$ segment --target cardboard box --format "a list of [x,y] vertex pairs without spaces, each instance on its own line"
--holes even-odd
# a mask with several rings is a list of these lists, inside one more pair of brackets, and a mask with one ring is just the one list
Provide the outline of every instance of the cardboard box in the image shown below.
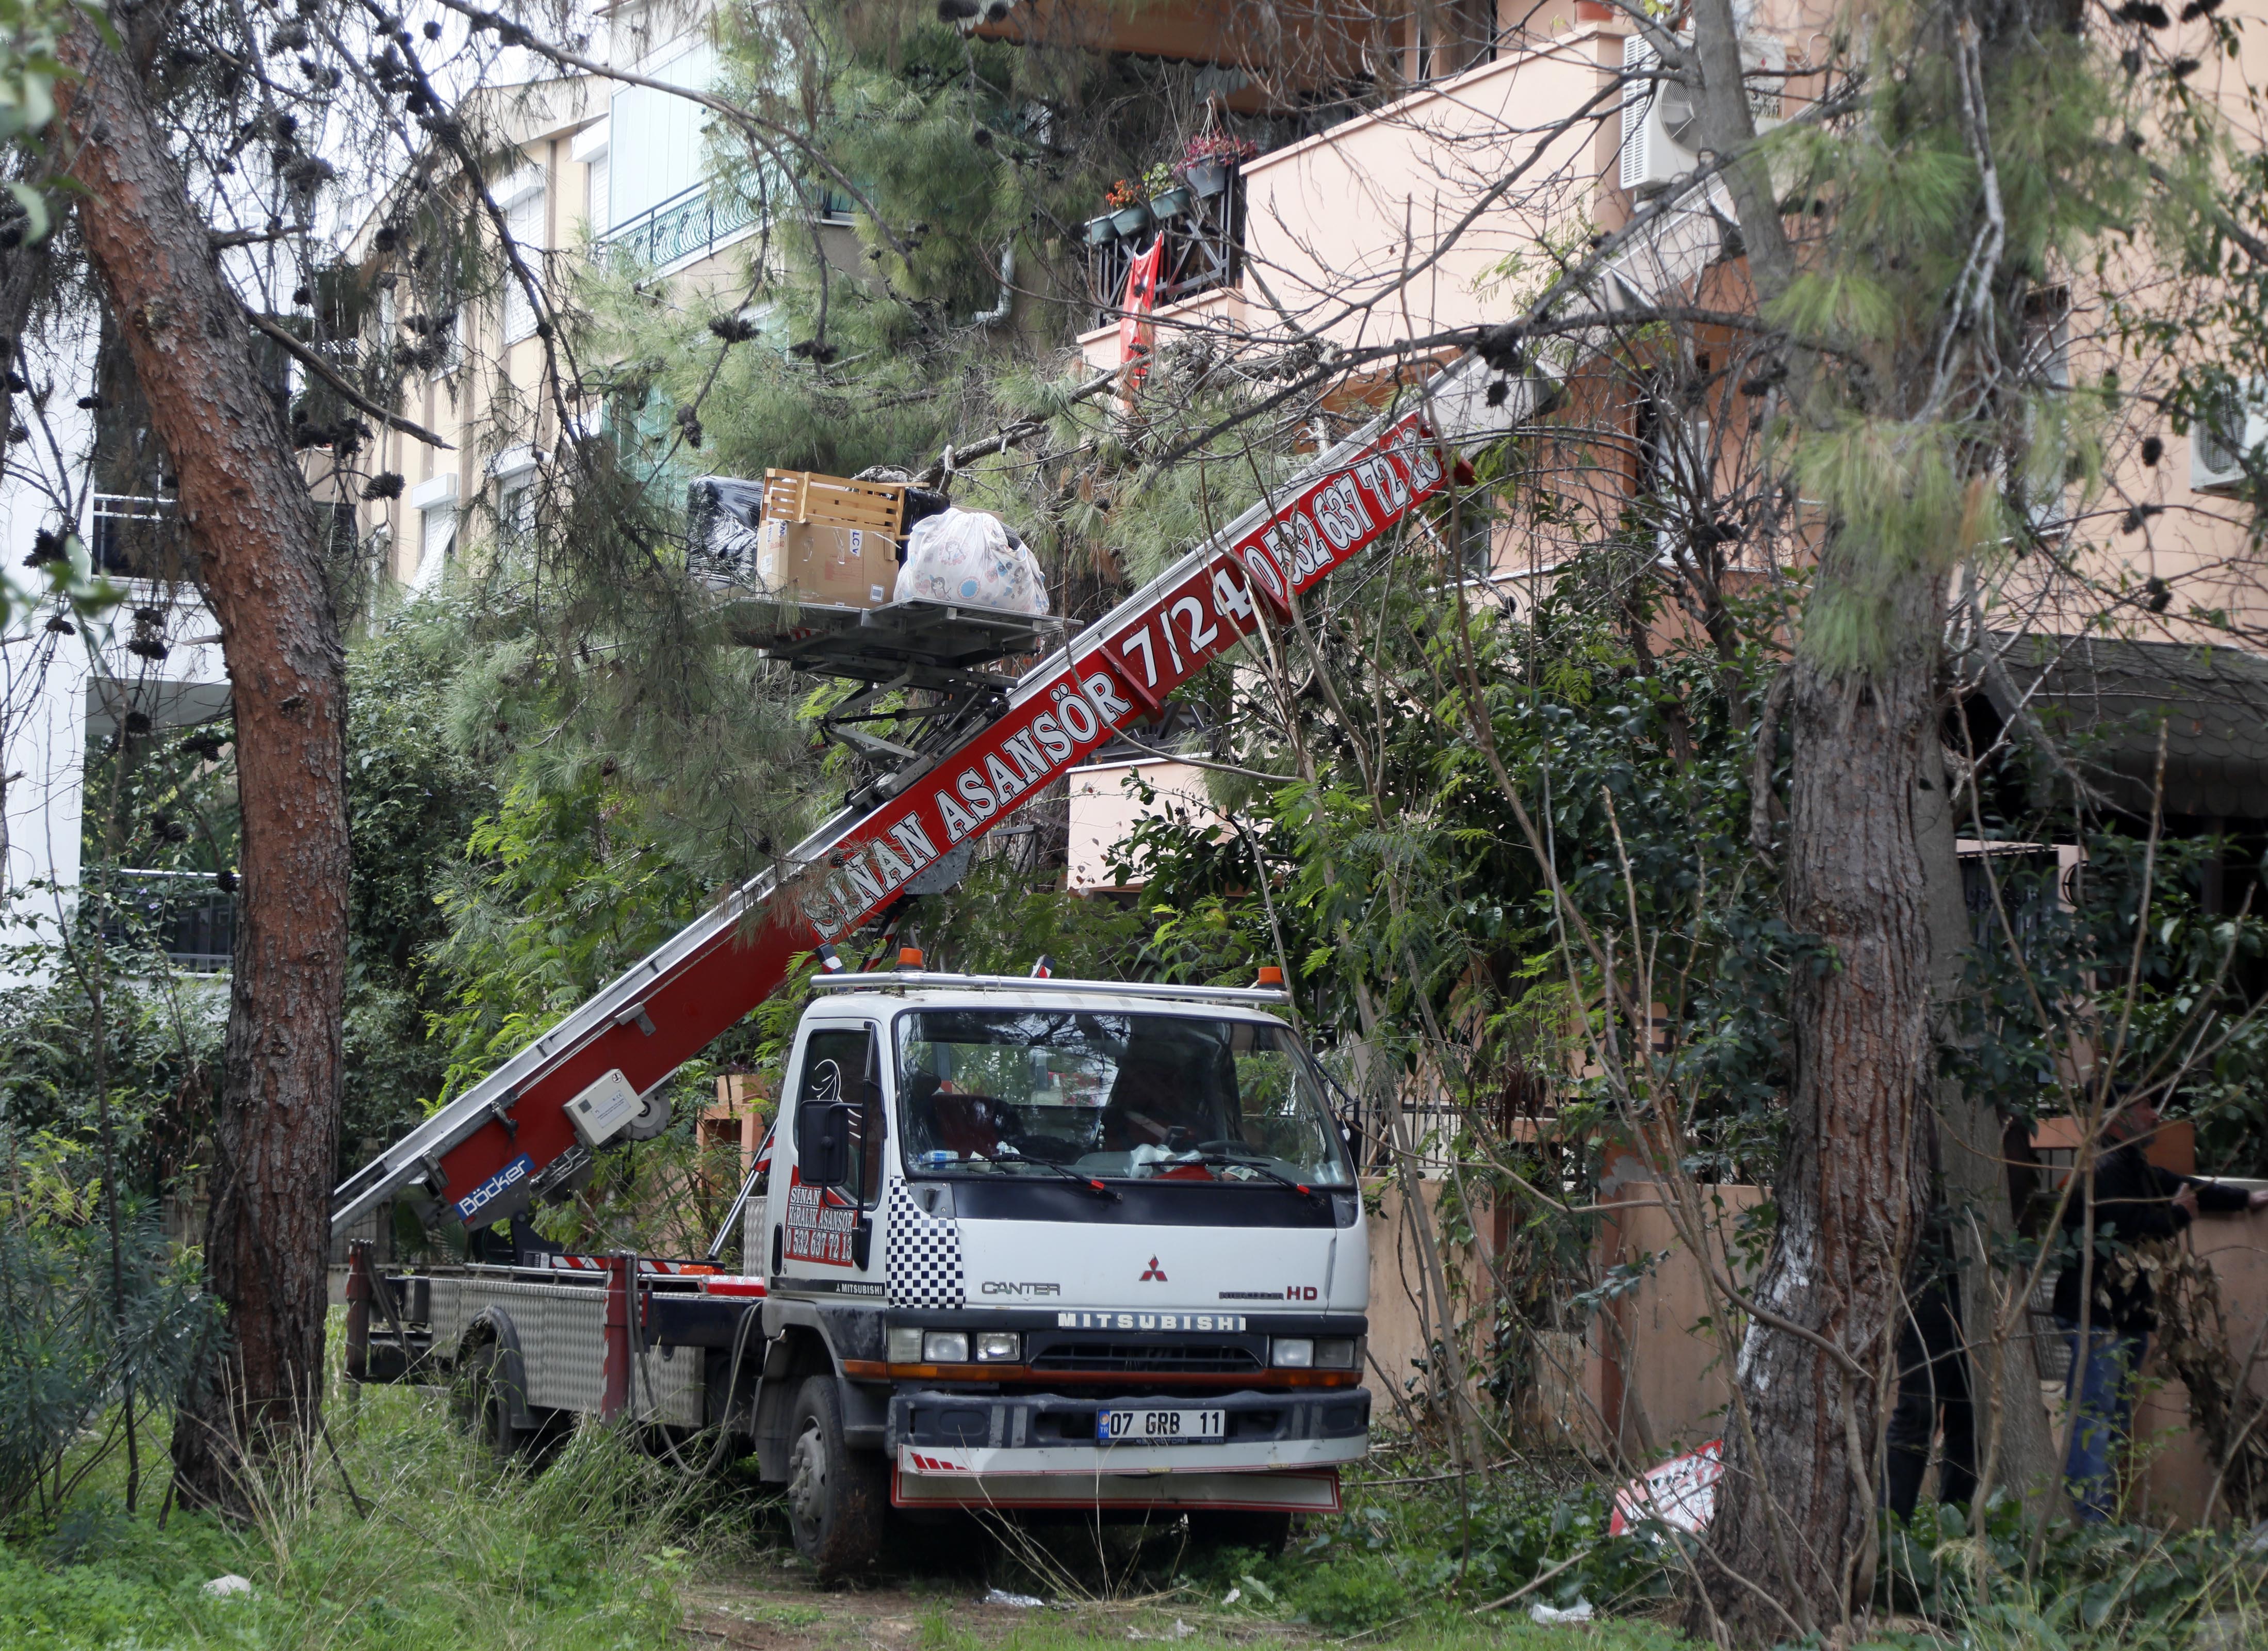
[[872,608],[892,601],[899,567],[895,541],[873,529],[766,520],[758,528],[755,571],[759,583],[775,594],[827,605]]

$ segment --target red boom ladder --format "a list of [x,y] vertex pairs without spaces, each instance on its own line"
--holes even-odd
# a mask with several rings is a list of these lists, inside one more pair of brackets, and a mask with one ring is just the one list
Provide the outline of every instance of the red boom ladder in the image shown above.
[[1499,406],[1486,404],[1491,371],[1469,357],[1437,374],[1410,409],[1381,417],[1323,454],[1278,495],[1263,500],[1020,679],[998,717],[949,751],[916,762],[882,783],[887,800],[862,814],[846,807],[784,856],[781,876],[760,875],[698,918],[338,1187],[332,1197],[333,1231],[405,1185],[423,1180],[475,1228],[523,1208],[583,1161],[567,1103],[614,1069],[645,1095],[781,985],[793,954],[853,931],[922,873],[1130,725],[1152,714],[1189,675],[1269,622],[1289,621],[1294,601],[1444,488],[1453,450],[1506,434],[1533,402],[1535,383],[1517,380]]

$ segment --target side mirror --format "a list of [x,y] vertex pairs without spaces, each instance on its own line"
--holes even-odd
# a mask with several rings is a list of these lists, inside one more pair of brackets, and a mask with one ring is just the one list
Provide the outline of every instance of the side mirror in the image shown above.
[[801,1185],[837,1188],[850,1180],[852,1109],[840,1102],[814,1100],[802,1102],[797,1111],[796,1130],[797,1165]]

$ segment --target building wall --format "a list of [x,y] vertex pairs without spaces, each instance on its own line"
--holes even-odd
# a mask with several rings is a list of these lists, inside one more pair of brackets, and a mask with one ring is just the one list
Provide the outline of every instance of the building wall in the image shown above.
[[[1073,768],[1066,777],[1069,786],[1069,851],[1065,887],[1072,892],[1088,892],[1117,887],[1107,859],[1110,849],[1128,837],[1142,819],[1157,817],[1172,807],[1188,811],[1195,818],[1217,818],[1204,785],[1203,770],[1191,764],[1162,758]],[[1155,793],[1154,800],[1145,804],[1128,783],[1138,779]],[[1139,887],[1138,874],[1130,886]]]

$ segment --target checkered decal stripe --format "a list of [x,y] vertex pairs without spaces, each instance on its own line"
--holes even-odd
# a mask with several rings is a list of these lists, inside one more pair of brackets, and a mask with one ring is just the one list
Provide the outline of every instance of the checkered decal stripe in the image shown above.
[[888,1201],[886,1251],[887,1287],[890,1304],[898,1308],[957,1309],[965,1307],[965,1283],[956,1223],[929,1215],[909,1197],[902,1183],[891,1186]]

